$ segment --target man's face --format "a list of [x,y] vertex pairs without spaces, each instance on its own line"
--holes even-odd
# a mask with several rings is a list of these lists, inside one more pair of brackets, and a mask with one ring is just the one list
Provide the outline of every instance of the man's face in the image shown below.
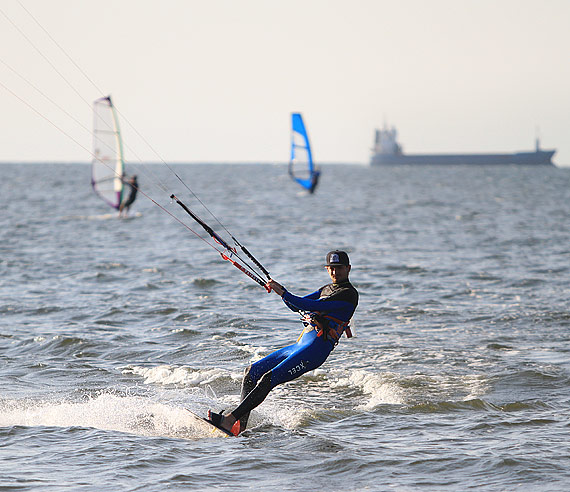
[[348,266],[342,265],[336,266],[327,266],[326,268],[329,275],[333,283],[340,283],[348,280],[348,275],[351,267],[349,264]]

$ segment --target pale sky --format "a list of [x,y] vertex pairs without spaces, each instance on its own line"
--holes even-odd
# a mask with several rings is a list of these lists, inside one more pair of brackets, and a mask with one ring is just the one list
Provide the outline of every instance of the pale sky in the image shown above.
[[[120,113],[127,161],[208,162],[285,162],[289,159],[290,112],[303,112],[317,162],[369,163],[374,130],[385,122],[397,127],[405,153],[532,151],[535,137],[540,135],[543,148],[556,148],[555,164],[570,167],[570,0],[21,0],[1,0],[0,13],[0,161],[91,161],[91,101],[110,93]],[[22,4],[95,84],[86,79],[23,8]],[[74,120],[36,92],[29,82],[66,110]],[[66,133],[61,132],[31,109],[28,104]],[[140,133],[158,154],[154,153],[136,132]]]

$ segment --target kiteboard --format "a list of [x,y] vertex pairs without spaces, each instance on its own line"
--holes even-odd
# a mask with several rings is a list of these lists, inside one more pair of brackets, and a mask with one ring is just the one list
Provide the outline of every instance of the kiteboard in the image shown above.
[[225,429],[216,426],[209,420],[203,417],[198,415],[190,410],[185,409],[196,421],[198,425],[206,431],[210,431],[215,437],[222,437],[233,436],[233,434]]

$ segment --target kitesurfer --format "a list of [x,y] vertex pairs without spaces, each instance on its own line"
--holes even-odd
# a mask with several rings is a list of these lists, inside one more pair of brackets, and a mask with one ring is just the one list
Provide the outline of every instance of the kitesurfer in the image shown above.
[[133,176],[129,178],[126,182],[130,189],[129,194],[127,198],[121,202],[119,209],[119,217],[125,216],[126,217],[129,209],[131,205],[132,205],[136,198],[139,187],[137,179],[137,175],[133,175]]
[[246,369],[242,384],[241,395],[241,404],[227,414],[208,411],[208,419],[215,425],[237,435],[245,429],[250,412],[265,400],[268,394],[275,386],[293,380],[323,364],[338,342],[342,332],[351,337],[349,323],[358,303],[358,293],[349,280],[350,264],[348,255],[345,251],[334,250],[326,255],[326,269],[333,282],[304,297],[295,296],[274,280],[268,281],[268,286],[277,294],[281,296],[285,304],[292,310],[303,313],[304,330],[296,343],[278,350],[251,365]]

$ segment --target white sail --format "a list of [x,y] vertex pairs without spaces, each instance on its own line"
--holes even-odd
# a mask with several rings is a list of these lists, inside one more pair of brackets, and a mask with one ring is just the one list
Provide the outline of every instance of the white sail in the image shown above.
[[93,105],[94,113],[93,142],[92,185],[95,191],[104,201],[115,209],[119,209],[123,197],[124,185],[122,180],[124,173],[123,153],[120,129],[116,112],[110,97],[108,96],[96,100]]

